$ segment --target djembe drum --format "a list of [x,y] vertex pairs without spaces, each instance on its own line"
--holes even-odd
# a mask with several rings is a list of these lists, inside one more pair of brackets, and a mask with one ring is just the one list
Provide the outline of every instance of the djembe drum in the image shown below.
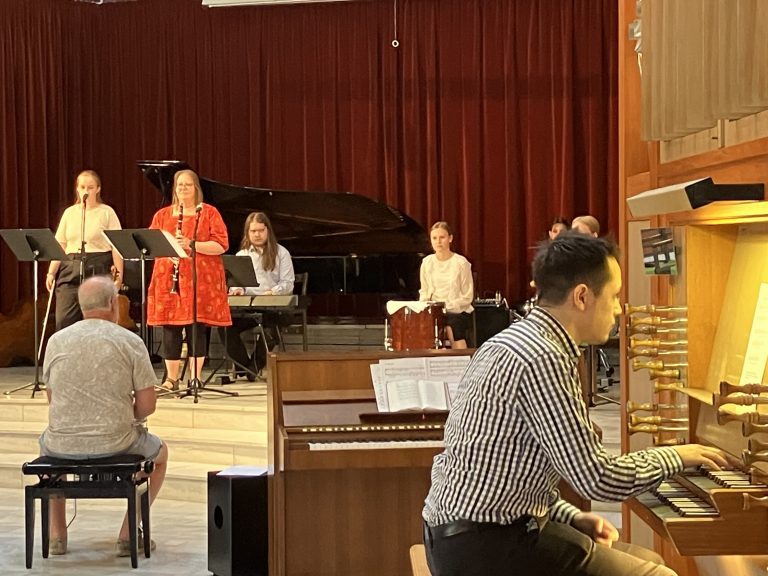
[[415,311],[407,306],[403,306],[389,316],[391,328],[391,335],[392,349],[397,351],[406,350],[432,349],[443,348],[445,323],[445,308],[443,302],[427,302],[422,311]]

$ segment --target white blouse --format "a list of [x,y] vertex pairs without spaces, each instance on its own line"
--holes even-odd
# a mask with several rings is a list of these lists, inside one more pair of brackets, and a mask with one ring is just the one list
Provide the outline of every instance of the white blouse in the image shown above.
[[[111,252],[112,247],[101,232],[105,230],[121,230],[120,222],[114,210],[106,204],[101,203],[85,210],[85,253],[98,252]],[[64,246],[64,250],[67,254],[78,253],[81,247],[81,231],[83,213],[82,204],[75,204],[67,208],[64,212],[55,235],[56,240]]]
[[421,287],[419,293],[419,299],[423,301],[430,301],[445,302],[446,311],[451,313],[472,312],[473,308],[471,304],[474,296],[473,282],[470,262],[464,257],[455,253],[446,260],[438,260],[434,254],[429,255],[423,259],[420,271]]

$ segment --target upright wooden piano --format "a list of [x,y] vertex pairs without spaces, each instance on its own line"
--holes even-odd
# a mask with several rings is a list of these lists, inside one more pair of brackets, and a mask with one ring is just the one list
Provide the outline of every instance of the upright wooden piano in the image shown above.
[[471,351],[445,351],[273,354],[269,356],[268,413],[270,576],[402,576],[410,573],[408,547],[421,541],[421,510],[430,485],[430,471],[433,458],[442,448],[444,416],[434,419],[403,414],[381,419],[375,416],[377,410],[371,382],[370,365],[384,358],[439,355],[467,355]]

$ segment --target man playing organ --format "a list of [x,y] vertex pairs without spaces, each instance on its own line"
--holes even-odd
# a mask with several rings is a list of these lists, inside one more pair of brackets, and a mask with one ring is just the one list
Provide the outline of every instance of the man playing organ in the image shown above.
[[445,425],[445,450],[434,460],[431,487],[423,510],[425,546],[432,576],[488,574],[567,575],[627,574],[653,576],[674,575],[654,552],[616,541],[619,533],[606,519],[575,507],[561,499],[556,487],[562,477],[584,498],[618,502],[648,490],[687,467],[702,465],[716,471],[739,463],[720,449],[693,444],[656,448],[615,456],[606,452],[592,428],[578,378],[579,343],[604,344],[620,312],[621,273],[616,246],[608,240],[570,231],[540,246],[532,266],[540,303],[523,319],[489,340],[476,352],[459,385],[458,396]]

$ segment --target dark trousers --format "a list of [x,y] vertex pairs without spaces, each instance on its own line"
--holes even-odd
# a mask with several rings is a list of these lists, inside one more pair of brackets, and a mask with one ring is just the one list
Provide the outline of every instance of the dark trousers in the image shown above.
[[[257,340],[252,355],[249,355],[242,339],[242,333],[255,328],[260,323],[252,318],[234,318],[231,326],[226,328],[226,343],[227,355],[237,363],[243,366],[255,368],[256,373],[266,366],[266,349],[272,350],[277,340],[275,331],[279,329],[279,315],[266,313],[261,315],[261,323],[266,335],[266,347],[261,341]],[[261,333],[257,333],[257,338],[261,337]]]
[[569,525],[547,521],[539,531],[529,520],[506,525],[490,524],[478,524],[476,529],[445,535],[443,527],[431,528],[424,524],[424,540],[427,558],[432,576],[618,576],[622,575],[643,576],[675,576],[674,572],[660,564],[662,560],[660,556],[641,547],[617,542],[613,547],[597,544],[590,538]]
[[[186,339],[188,346],[188,356],[203,357],[207,355],[208,347],[208,333],[210,329],[208,326],[198,323],[195,330],[192,329],[192,324],[179,326],[171,325],[166,325],[162,327],[162,357],[167,360],[179,360],[181,357],[183,341]],[[196,336],[193,347],[192,339],[193,331]]]
[[465,340],[469,337],[471,322],[471,315],[465,311],[460,313],[445,313],[445,325],[451,327],[454,340]]
[[[67,254],[67,260],[61,261],[56,280],[55,294],[56,298],[55,315],[56,331],[71,325],[82,319],[82,313],[80,309],[77,294],[80,283],[80,270],[81,262],[79,254]],[[113,261],[111,252],[98,252],[94,253],[87,253],[84,261],[83,272],[85,278],[95,275],[105,275],[110,274]]]

